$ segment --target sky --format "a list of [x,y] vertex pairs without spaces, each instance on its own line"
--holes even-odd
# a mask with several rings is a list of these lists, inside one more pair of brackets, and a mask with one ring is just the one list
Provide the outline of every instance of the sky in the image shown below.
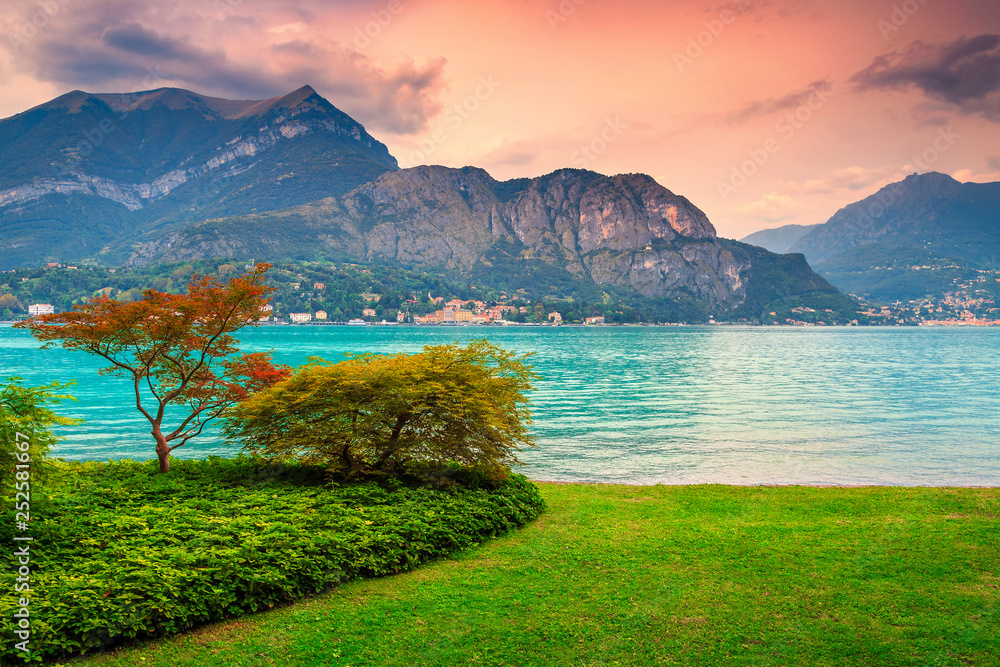
[[698,0],[4,0],[0,7],[0,119],[78,88],[92,93],[129,92],[174,86],[230,99],[260,99],[281,95],[308,84],[384,142],[403,167],[430,164],[483,167],[498,179],[539,176],[567,166],[609,174],[643,172],[705,211],[722,236],[734,238],[778,225],[823,223],[840,208],[912,173],[940,171],[963,181],[1000,181],[1000,3],[995,0],[744,0],[724,3]]

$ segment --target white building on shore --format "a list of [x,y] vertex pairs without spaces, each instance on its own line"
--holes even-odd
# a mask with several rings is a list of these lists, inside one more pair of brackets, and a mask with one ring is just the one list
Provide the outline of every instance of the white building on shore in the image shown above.
[[29,316],[54,314],[54,307],[50,304],[30,304],[28,310]]

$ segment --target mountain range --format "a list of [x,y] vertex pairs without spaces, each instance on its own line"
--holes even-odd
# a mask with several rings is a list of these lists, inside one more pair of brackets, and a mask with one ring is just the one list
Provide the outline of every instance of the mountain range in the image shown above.
[[912,175],[838,211],[825,224],[796,228],[791,226],[755,233],[742,240],[774,251],[802,253],[816,270],[842,290],[879,301],[901,301],[940,296],[957,290],[955,286],[979,280],[984,272],[1000,270],[1000,183],[961,183],[946,174],[932,172]]
[[647,298],[675,302],[694,317],[769,318],[769,311],[813,304],[831,308],[829,319],[851,319],[856,305],[810,269],[802,255],[780,255],[746,244],[719,238],[709,219],[695,205],[642,174],[607,176],[588,171],[565,169],[537,178],[498,182],[482,169],[427,166],[401,170],[385,146],[369,135],[363,127],[306,86],[287,95],[262,101],[229,101],[173,88],[130,94],[92,94],[76,91],[0,122],[0,268],[70,261],[132,266],[213,257],[379,262],[445,272],[483,283],[559,297],[581,284],[616,286]]
[[233,101],[208,97],[175,88],[131,94],[91,94],[76,90],[0,122],[0,225],[3,268],[49,260],[77,261],[107,252],[111,261],[122,255],[115,251],[141,239],[211,217],[286,207],[341,194],[398,166],[384,145],[372,138],[362,126],[306,86],[282,97],[259,101]]
[[760,230],[740,239],[741,242],[762,247],[772,252],[783,254],[789,252],[789,248],[818,225],[809,225],[791,224],[775,228]]

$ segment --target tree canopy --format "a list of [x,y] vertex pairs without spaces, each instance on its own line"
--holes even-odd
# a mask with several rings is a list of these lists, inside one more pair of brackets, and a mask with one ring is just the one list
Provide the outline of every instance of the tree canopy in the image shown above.
[[59,415],[48,407],[64,400],[76,400],[71,396],[62,392],[72,383],[53,382],[49,385],[38,387],[26,387],[20,377],[10,377],[0,387],[0,468],[6,473],[12,471],[15,463],[17,434],[21,433],[29,437],[31,457],[36,460],[46,456],[51,446],[59,439],[50,430],[55,426],[76,424],[80,421]]
[[[250,273],[230,278],[224,285],[212,277],[193,277],[185,294],[172,294],[146,289],[139,301],[120,301],[101,296],[67,312],[33,318],[14,326],[26,328],[47,347],[57,343],[67,349],[81,350],[104,358],[112,364],[100,372],[131,379],[137,410],[150,422],[161,472],[169,471],[169,453],[203,432],[205,425],[248,396],[288,376],[289,368],[272,365],[269,354],[259,353],[239,355],[234,331],[258,321],[268,300],[265,295],[274,290],[264,284],[264,275],[270,265],[260,264]],[[163,428],[167,409],[170,404],[185,405],[184,415],[174,429]]]
[[7,309],[14,311],[24,310],[23,304],[12,294],[2,294],[0,297],[0,310]]
[[247,452],[277,459],[293,459],[323,464],[350,477],[367,470],[398,470],[413,462],[452,462],[481,467],[502,478],[510,465],[518,463],[516,452],[535,443],[528,429],[531,422],[528,393],[536,376],[526,362],[529,355],[518,356],[479,339],[464,347],[456,345],[425,346],[421,353],[388,355],[362,354],[334,364],[318,358],[296,371],[292,377],[246,399],[229,414],[224,431],[230,439],[241,442]]

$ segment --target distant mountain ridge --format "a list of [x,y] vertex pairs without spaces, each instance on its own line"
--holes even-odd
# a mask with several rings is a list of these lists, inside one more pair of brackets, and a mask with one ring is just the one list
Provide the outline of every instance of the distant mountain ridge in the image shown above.
[[791,246],[788,251],[804,253],[810,262],[822,262],[850,249],[875,243],[888,247],[909,247],[920,244],[940,254],[985,267],[994,265],[1000,258],[1000,183],[961,183],[944,173],[912,174],[903,180],[886,186],[873,195],[841,209],[826,223],[815,228]]
[[0,268],[54,261],[137,265],[212,257],[295,259],[333,258],[345,261],[384,262],[446,272],[470,281],[571,295],[583,284],[617,286],[649,298],[678,304],[686,319],[721,317],[770,318],[769,310],[812,304],[836,305],[828,319],[852,319],[854,304],[808,267],[801,255],[778,256],[759,248],[719,238],[706,215],[690,202],[640,173],[609,176],[568,168],[537,178],[498,182],[480,168],[419,167],[400,171],[385,146],[370,136],[362,126],[306,86],[284,96],[258,101],[225,100],[169,88],[133,94],[93,94],[75,91],[0,122]]
[[790,247],[818,225],[805,225],[792,224],[774,228],[762,230],[751,234],[741,239],[740,242],[761,247],[775,253],[782,254],[788,252]]
[[976,279],[979,271],[1000,269],[1000,183],[961,183],[946,174],[932,172],[911,176],[886,186],[873,195],[843,208],[822,225],[818,225],[790,246],[787,251],[803,253],[814,268],[840,288],[853,293],[885,301],[908,300],[930,295],[938,297],[954,289],[955,281]]
[[344,193],[398,166],[386,147],[368,134],[364,127],[332,105],[306,85],[287,95],[259,101],[230,101],[172,88],[129,94],[91,94],[77,90],[0,122],[0,264],[6,267],[47,258],[75,260],[100,252],[110,240],[132,239],[212,217],[277,209]]
[[29,110],[25,114],[38,110],[64,110],[71,114],[80,113],[83,106],[94,100],[99,100],[118,113],[128,113],[140,110],[147,111],[159,106],[175,111],[194,109],[201,111],[208,119],[223,120],[235,120],[253,117],[262,118],[275,109],[281,109],[291,113],[304,108],[322,109],[324,100],[308,84],[286,95],[262,100],[231,100],[206,96],[183,89],[165,88],[136,93],[91,94],[80,90],[75,90]]
[[[716,231],[702,211],[642,174],[608,177],[588,171],[565,169],[539,178],[500,183],[482,169],[426,166],[389,173],[339,199],[329,199],[281,211],[209,221],[170,234],[144,246],[129,259],[132,266],[152,261],[182,261],[214,256],[238,256],[278,250],[294,257],[316,253],[316,249],[361,259],[387,259],[408,263],[469,271],[499,238],[522,245],[526,256],[553,262],[578,275],[585,273],[587,258],[604,251],[629,251],[682,238],[683,242],[716,241]],[[247,234],[250,227],[262,233]]]

